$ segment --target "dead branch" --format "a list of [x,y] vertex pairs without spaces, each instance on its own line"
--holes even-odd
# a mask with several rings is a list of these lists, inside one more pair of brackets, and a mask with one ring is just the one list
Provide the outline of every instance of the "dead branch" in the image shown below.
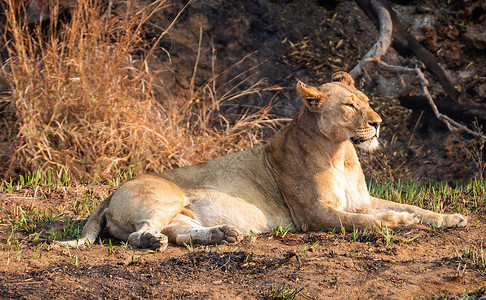
[[368,67],[370,62],[374,62],[380,69],[399,74],[404,73],[414,75],[418,78],[424,94],[427,99],[434,114],[438,119],[445,123],[449,130],[454,130],[456,129],[468,132],[470,134],[477,137],[482,136],[482,134],[473,131],[445,115],[440,113],[429,92],[428,89],[429,84],[422,71],[418,68],[410,68],[398,66],[393,66],[381,61],[381,57],[386,53],[390,45],[394,30],[393,28],[395,23],[391,18],[391,7],[386,7],[381,0],[370,0],[369,3],[375,15],[378,19],[380,31],[380,35],[377,42],[373,47],[362,59],[354,69],[350,71],[350,75],[355,79]]
[[396,73],[406,73],[416,75],[420,83],[423,92],[428,101],[429,104],[436,118],[444,122],[450,131],[457,129],[464,131],[474,136],[479,137],[483,134],[472,131],[468,128],[445,115],[440,113],[433,99],[428,90],[428,86],[429,84],[422,71],[418,68],[410,68],[398,66],[393,66],[386,63],[377,58],[368,58],[369,61],[374,61],[379,68],[386,71]]
[[393,24],[391,19],[390,14],[387,9],[376,0],[371,0],[370,3],[372,7],[378,16],[379,24],[380,35],[377,42],[375,44],[362,59],[349,73],[354,79],[360,76],[367,67],[369,67],[370,58],[376,58],[381,59],[382,56],[386,54],[390,46],[392,39]]
[[[477,125],[486,128],[486,106],[457,103],[448,101],[437,101],[433,99],[439,111],[458,121],[469,123],[477,122]],[[404,95],[397,97],[401,105],[407,108],[425,111],[433,114],[433,112],[426,97],[421,95]]]
[[[453,87],[446,75],[444,71],[435,60],[434,55],[431,53],[416,40],[407,30],[391,7],[391,3],[387,0],[378,0],[381,6],[388,11],[392,22],[392,31],[393,37],[392,42],[392,46],[397,52],[403,56],[413,53],[427,68],[435,77],[446,93],[454,102],[457,102],[457,92]],[[379,15],[373,7],[371,0],[354,0],[357,4],[374,24],[379,29]]]

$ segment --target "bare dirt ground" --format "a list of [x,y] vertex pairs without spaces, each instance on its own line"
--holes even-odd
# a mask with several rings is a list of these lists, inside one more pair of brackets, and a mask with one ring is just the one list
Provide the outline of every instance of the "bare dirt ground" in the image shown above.
[[[26,188],[10,193],[0,193],[0,299],[99,299],[110,298],[133,299],[167,299],[178,298],[201,299],[263,299],[275,296],[283,289],[294,291],[298,299],[347,298],[409,299],[415,297],[456,296],[466,292],[477,298],[485,296],[486,275],[473,259],[484,247],[486,212],[484,207],[473,213],[467,212],[471,224],[461,229],[435,229],[420,225],[393,233],[391,245],[378,233],[358,233],[355,242],[351,233],[330,232],[287,233],[284,237],[267,234],[245,239],[236,245],[184,248],[170,245],[164,253],[133,249],[113,239],[105,231],[101,236],[102,241],[87,249],[49,249],[49,242],[36,235],[62,229],[66,224],[65,217],[88,216],[74,207],[78,199],[106,197],[113,187],[106,185],[74,185],[60,188]],[[335,7],[323,1],[194,1],[161,45],[172,57],[161,56],[162,97],[167,89],[182,95],[187,92],[198,50],[200,27],[203,33],[201,54],[196,85],[201,84],[214,75],[211,59],[215,54],[217,73],[236,65],[223,75],[221,81],[228,80],[257,65],[255,78],[266,78],[268,86],[278,85],[284,88],[278,94],[262,92],[260,98],[245,99],[232,109],[238,112],[244,107],[267,104],[272,98],[278,116],[291,117],[300,105],[293,90],[295,77],[314,85],[326,81],[333,71],[350,69],[374,43],[377,33],[374,27],[353,2],[342,1]],[[481,165],[474,158],[476,143],[467,136],[441,132],[438,125],[425,115],[417,128],[417,115],[399,106],[390,93],[399,89],[382,80],[363,87],[372,96],[373,107],[384,117],[383,150],[372,157],[362,155],[366,176],[375,178],[424,180],[438,177],[451,182],[466,181],[477,173]],[[464,96],[462,101],[483,104],[486,62],[481,31],[485,22],[483,1],[440,1],[408,2],[396,8],[417,37],[435,54]],[[12,225],[21,218],[19,207],[33,215],[33,208],[63,212],[63,216],[54,220],[36,220],[28,232],[12,231]],[[154,16],[152,29],[147,29],[147,38],[156,37],[177,13],[185,2],[176,1],[160,15]],[[390,59],[402,62],[392,50]],[[247,88],[251,81],[239,86]]]
[[[37,237],[39,233],[62,230],[66,222],[65,216],[75,217],[76,201],[90,195],[90,201],[114,189],[103,184],[88,188],[84,186],[53,188],[25,188],[15,192],[0,194],[1,211],[0,256],[0,294],[2,299],[103,299],[107,298],[130,299],[173,299],[177,298],[200,299],[291,299],[275,297],[280,290],[288,291],[287,298],[292,290],[297,299],[351,298],[406,299],[417,297],[453,296],[470,293],[476,297],[485,296],[486,277],[485,268],[473,263],[475,253],[482,249],[486,232],[484,206],[476,213],[469,213],[470,225],[459,229],[435,229],[422,225],[413,226],[392,234],[393,241],[387,245],[386,238],[378,233],[366,233],[359,231],[354,238],[352,233],[328,232],[287,233],[284,237],[266,234],[246,238],[236,245],[196,246],[192,249],[171,245],[162,253],[139,249],[132,249],[103,232],[100,237],[101,241],[87,249],[49,249],[49,240]],[[19,207],[31,215],[34,208],[65,214],[56,220],[36,221],[31,231],[11,233],[11,224],[20,219]],[[82,217],[74,227],[81,226],[84,222]]]

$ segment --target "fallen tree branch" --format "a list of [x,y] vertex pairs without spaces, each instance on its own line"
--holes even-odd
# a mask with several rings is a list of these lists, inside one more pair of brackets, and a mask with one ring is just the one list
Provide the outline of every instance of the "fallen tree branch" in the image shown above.
[[372,58],[376,58],[381,59],[381,57],[385,55],[389,48],[392,41],[393,24],[391,19],[390,14],[386,8],[382,4],[375,0],[371,0],[370,3],[372,7],[378,16],[379,24],[380,35],[377,42],[374,45],[366,54],[361,60],[349,73],[355,80],[362,74],[369,65],[370,60],[367,59]]
[[[434,114],[440,121],[444,122],[451,131],[456,129],[464,131],[474,136],[478,137],[483,136],[482,133],[478,133],[471,130],[465,126],[457,122],[444,114],[440,113],[428,90],[429,83],[422,72],[419,68],[410,68],[390,65],[382,61],[381,58],[386,52],[390,45],[394,30],[394,23],[391,18],[391,6],[386,7],[381,0],[369,0],[369,3],[379,21],[380,35],[374,46],[350,72],[350,75],[355,79],[368,67],[370,62],[375,63],[380,69],[395,73],[405,73],[417,76],[419,80],[423,92]],[[356,1],[360,3],[365,1]]]
[[[405,56],[412,53],[420,60],[435,77],[446,93],[455,103],[458,97],[457,92],[453,87],[442,68],[438,64],[435,60],[434,55],[431,53],[416,40],[407,30],[391,7],[391,3],[387,0],[378,0],[381,6],[388,11],[391,19],[393,36],[392,46],[400,55]],[[378,29],[380,26],[380,16],[373,7],[372,0],[354,0],[357,4],[374,24]]]
[[[486,106],[480,105],[471,105],[458,103],[447,101],[437,101],[433,99],[439,111],[458,121],[469,123],[477,122],[477,125],[486,128]],[[426,97],[421,95],[402,95],[398,97],[401,105],[407,108],[415,110],[422,110],[433,114],[433,112]]]
[[375,62],[377,66],[381,69],[389,72],[400,73],[406,73],[416,75],[419,80],[423,92],[428,101],[429,104],[436,118],[444,122],[450,131],[457,129],[464,131],[474,136],[478,137],[482,136],[482,134],[471,130],[465,126],[457,122],[446,115],[440,113],[433,99],[428,90],[428,86],[429,84],[422,71],[418,68],[410,68],[390,65],[384,62],[377,58],[368,58],[369,61]]

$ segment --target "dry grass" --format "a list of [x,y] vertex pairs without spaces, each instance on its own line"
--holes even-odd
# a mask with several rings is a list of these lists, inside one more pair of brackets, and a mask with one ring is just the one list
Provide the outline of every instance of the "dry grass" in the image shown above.
[[[133,54],[141,52],[143,42],[142,25],[154,9],[161,9],[164,1],[157,1],[149,8],[119,16],[108,15],[98,1],[81,0],[73,10],[70,21],[63,24],[54,17],[42,27],[29,28],[17,12],[23,9],[17,1],[8,0],[4,4],[8,27],[5,36],[9,57],[4,67],[7,78],[12,84],[12,94],[6,98],[7,103],[3,110],[14,112],[2,135],[8,135],[11,156],[4,158],[2,174],[7,177],[38,170],[42,172],[68,170],[70,176],[77,178],[108,178],[113,176],[115,169],[134,168],[136,173],[153,171],[200,162],[232,151],[245,149],[261,143],[263,129],[275,124],[269,118],[267,107],[256,112],[243,114],[235,118],[224,116],[222,108],[240,95],[260,92],[258,84],[243,92],[218,95],[218,75],[201,87],[194,87],[190,97],[183,99],[171,97],[156,100],[153,91],[158,77],[147,65],[151,50],[144,56]],[[235,86],[243,79],[236,79]]]

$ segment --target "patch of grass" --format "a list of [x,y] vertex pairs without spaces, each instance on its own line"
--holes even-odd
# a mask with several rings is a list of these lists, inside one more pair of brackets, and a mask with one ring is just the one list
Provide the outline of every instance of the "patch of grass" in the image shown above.
[[413,237],[407,239],[407,242],[411,242],[418,238],[418,236],[419,238],[421,234],[418,234]]
[[[11,222],[10,234],[5,242],[8,247],[2,247],[4,251],[16,251],[15,257],[19,260],[22,256],[23,251],[25,247],[33,242],[35,244],[31,248],[34,253],[45,245],[47,240],[64,240],[68,236],[78,238],[81,234],[81,229],[80,222],[77,222],[68,217],[64,217],[64,227],[60,230],[51,229],[50,231],[38,230],[37,227],[39,222],[46,222],[53,224],[65,215],[62,210],[59,213],[51,208],[45,208],[41,209],[31,204],[27,206],[22,206],[14,205],[11,213],[13,218]],[[39,250],[38,258],[42,258],[42,252]]]
[[346,234],[346,230],[342,223],[342,220],[340,215],[338,215],[338,217],[340,225],[341,232],[344,236]]
[[436,296],[431,298],[415,297],[411,298],[414,300],[430,299],[437,300],[447,300],[451,299],[464,300],[469,300],[484,299],[484,297],[486,293],[486,287],[482,287],[474,290],[470,292],[465,292],[454,296],[448,295],[444,295]]
[[12,193],[14,192],[14,183],[11,177],[7,180],[3,179],[0,182],[0,191],[4,191],[11,194]]
[[129,243],[124,241],[120,241],[121,244],[124,249],[129,250],[127,249],[132,249],[133,251],[133,248]]
[[298,296],[305,297],[306,293],[303,288],[297,290],[297,289],[286,287],[272,287],[268,295],[264,296],[264,299],[271,300],[292,300],[297,299]]
[[[75,200],[74,205],[74,213],[77,215],[82,216],[86,216],[90,215],[92,211],[96,208],[99,202],[97,196],[95,195],[93,190],[86,190],[84,194],[84,196],[82,200],[78,199]],[[101,203],[103,200],[102,198]]]
[[[16,259],[20,261],[24,250],[25,246],[18,231],[17,231],[12,228],[11,232],[7,239],[6,247],[2,246],[2,250],[5,251],[13,251],[15,252],[14,257],[15,255]],[[10,256],[7,257],[9,257],[7,262],[7,266],[9,264]]]
[[115,175],[112,179],[108,178],[108,183],[113,186],[118,186],[122,183],[134,177],[134,170],[133,166],[130,166],[125,169],[120,169],[116,164],[114,165],[115,171]]
[[[42,232],[35,232],[31,235],[34,239],[41,238],[45,238],[48,234],[51,240],[65,240],[68,236],[72,238],[80,238],[82,229],[80,222],[72,219],[66,216],[63,221],[63,228],[59,231],[52,230],[46,233]],[[34,230],[36,222],[42,221],[46,221],[52,224],[57,220],[64,216],[64,213],[60,212],[56,212],[49,208],[49,214],[46,213],[40,216],[36,215],[32,216],[28,219],[28,222],[32,222],[32,227],[27,222],[27,228],[26,226],[18,228],[14,225],[13,230],[20,230],[26,232],[30,232]],[[24,224],[26,222],[21,220],[20,224]],[[38,210],[35,207],[34,212]]]
[[355,242],[357,241],[358,229],[359,228],[353,225],[353,230],[351,234],[352,238],[352,241]]
[[482,179],[474,179],[464,185],[458,184],[452,187],[449,183],[432,180],[422,183],[414,181],[409,182],[397,181],[390,181],[382,184],[378,184],[371,180],[368,185],[369,190],[371,195],[383,199],[406,204],[414,205],[437,212],[443,213],[447,206],[456,212],[464,214],[467,210],[477,214],[486,203],[486,182]]
[[384,239],[386,246],[387,246],[391,245],[394,241],[393,237],[392,239],[393,233],[393,231],[389,230],[388,226],[386,225],[385,224],[385,229],[380,232],[380,234]]
[[71,258],[73,262],[73,263],[77,268],[79,265],[79,259],[77,254],[78,253],[74,254]]
[[77,253],[71,253],[71,250],[74,250],[66,246],[65,250],[62,251],[63,254],[69,256],[69,257],[73,264],[77,267],[79,267],[79,258]]
[[284,227],[280,224],[278,225],[276,225],[272,230],[272,235],[276,237],[279,237],[284,238],[289,231],[290,231],[292,224],[288,224],[288,225]]
[[112,243],[111,239],[109,239],[108,244],[108,255],[112,255],[113,254],[113,250]]
[[195,251],[194,250],[194,241],[192,235],[190,235],[190,237],[189,244],[183,243],[186,248],[191,252]]
[[46,209],[40,209],[36,207],[31,203],[28,207],[14,206],[12,213],[14,219],[12,229],[21,231],[26,232],[32,232],[36,227],[36,223],[40,221],[52,223],[56,220],[62,217],[65,214],[62,212],[55,212],[52,208]]
[[[79,224],[79,223],[75,221],[68,217],[66,217],[64,221],[64,225],[62,231],[60,232],[60,236],[56,237],[60,240],[64,240],[68,236],[74,238],[79,238],[81,235],[82,228]],[[90,244],[88,241],[86,244],[89,249]]]
[[226,248],[224,244],[220,245],[216,245],[218,244],[214,245],[215,251],[217,253],[222,253],[226,252]]
[[482,274],[486,274],[486,257],[484,249],[482,243],[479,247],[473,246],[467,247],[464,251],[460,252],[456,250],[456,252],[453,259],[475,266]]
[[54,173],[50,170],[43,172],[39,170],[35,170],[30,174],[20,174],[16,180],[13,180],[12,178],[0,180],[0,191],[11,193],[26,187],[31,187],[36,188],[39,186],[48,187],[46,188],[65,187],[71,185],[73,180],[69,177],[68,170],[63,168],[58,171],[59,172]]
[[310,247],[307,245],[305,245],[302,249],[297,252],[300,254],[302,254],[306,252],[311,249],[311,250],[317,248],[319,246],[319,242],[317,241],[315,241]]
[[15,231],[12,227],[11,233],[7,239],[7,245],[12,245],[17,247],[18,248],[22,247],[21,246],[21,243],[19,237],[19,233]]
[[250,230],[250,242],[255,242],[257,238],[257,235],[254,231]]
[[44,243],[40,243],[34,246],[32,250],[33,250],[33,253],[31,254],[31,258],[33,258],[41,260],[42,258],[42,251],[36,252],[40,249],[46,245],[46,242],[42,242]]
[[135,250],[133,250],[130,263],[132,264],[136,264],[139,263],[139,259],[137,258],[135,254],[136,254]]
[[40,220],[37,208],[33,209],[34,214],[30,214],[21,207],[19,205],[16,209],[16,213],[18,217],[14,220],[12,228],[12,230],[19,230],[25,232],[30,232],[35,229],[36,225],[36,221]]

